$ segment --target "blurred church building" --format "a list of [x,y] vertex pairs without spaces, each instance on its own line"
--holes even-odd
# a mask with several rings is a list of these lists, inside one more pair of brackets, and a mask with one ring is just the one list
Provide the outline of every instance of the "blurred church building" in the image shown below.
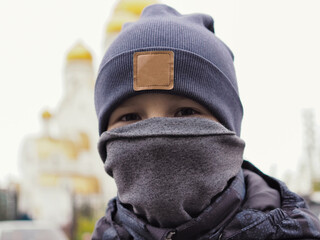
[[[98,129],[93,100],[94,82],[96,75],[94,70],[92,54],[83,43],[77,42],[66,55],[64,74],[64,94],[56,107],[52,110],[46,110],[42,112],[42,129],[40,133],[27,137],[23,144],[20,162],[21,174],[23,180],[20,185],[18,204],[19,211],[26,214],[33,219],[50,221],[60,226],[66,226],[74,221],[74,209],[83,206],[91,206],[97,210],[102,209],[101,216],[109,199],[116,195],[116,188],[114,182],[105,172],[96,147],[98,139]],[[103,50],[104,52],[120,31],[123,23],[138,20],[143,8],[156,2],[152,0],[122,0],[117,3],[106,26]]]

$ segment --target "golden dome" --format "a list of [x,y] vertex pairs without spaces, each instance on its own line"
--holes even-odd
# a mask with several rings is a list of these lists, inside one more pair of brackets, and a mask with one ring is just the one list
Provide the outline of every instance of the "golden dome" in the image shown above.
[[87,60],[92,61],[92,56],[90,52],[85,48],[83,44],[79,43],[77,43],[69,52],[67,55],[67,61],[78,60]]
[[52,114],[48,111],[43,111],[42,114],[42,119],[47,120],[51,118],[52,116]]
[[116,7],[115,11],[119,11],[118,10],[122,11],[126,11],[134,14],[139,15],[143,12],[142,11],[146,6],[157,3],[157,1],[155,0],[121,0]]
[[123,24],[127,22],[132,22],[137,20],[139,16],[136,15],[131,13],[123,12],[115,12],[111,20],[109,22],[106,29],[107,33],[116,33],[120,32]]
[[120,32],[121,29],[123,24],[127,22],[131,22],[136,21],[139,17],[142,11],[146,6],[157,3],[157,1],[155,0],[120,0],[120,1],[117,5],[113,14],[112,17],[108,23],[106,30],[107,33],[115,33]]

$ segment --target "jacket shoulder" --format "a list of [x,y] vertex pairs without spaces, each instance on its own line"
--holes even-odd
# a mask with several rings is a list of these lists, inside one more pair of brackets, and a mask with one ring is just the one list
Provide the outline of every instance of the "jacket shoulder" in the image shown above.
[[228,226],[224,229],[224,239],[249,239],[320,239],[320,220],[309,210],[304,201],[300,196],[290,191],[283,182],[264,174],[250,163],[246,161],[242,167],[258,175],[267,183],[269,187],[277,190],[280,195],[281,202],[279,206],[272,209],[262,210],[251,204],[244,204],[243,208],[238,212]]
[[[92,240],[112,239],[118,239],[114,237],[118,236],[117,235],[114,229],[111,225],[107,220],[105,216],[101,218],[96,222],[94,231],[92,235]],[[106,238],[107,236],[105,235],[109,235],[108,238]]]

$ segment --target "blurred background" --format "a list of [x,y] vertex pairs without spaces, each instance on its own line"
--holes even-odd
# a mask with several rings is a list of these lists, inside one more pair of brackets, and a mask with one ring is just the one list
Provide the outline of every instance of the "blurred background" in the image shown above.
[[320,27],[320,2],[316,0],[224,0],[158,0],[67,0],[44,1],[40,0],[0,0],[0,77],[1,81],[0,98],[0,221],[26,219],[46,221],[62,230],[69,239],[88,239],[97,219],[103,216],[108,200],[116,194],[114,183],[106,174],[96,149],[98,137],[97,123],[93,102],[93,89],[99,63],[106,49],[120,30],[123,23],[136,20],[145,6],[155,3],[166,3],[184,14],[198,12],[206,13],[214,17],[216,34],[233,50],[241,98],[244,106],[244,118],[241,136],[246,142],[245,158],[265,172],[282,180],[293,190],[304,196],[316,214],[320,215],[320,87]]

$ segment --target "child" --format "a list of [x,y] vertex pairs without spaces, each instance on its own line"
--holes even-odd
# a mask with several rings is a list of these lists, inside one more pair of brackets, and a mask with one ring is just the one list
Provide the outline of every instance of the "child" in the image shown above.
[[244,143],[240,136],[241,122],[243,113],[233,63],[233,55],[229,48],[215,36],[212,18],[204,14],[182,15],[166,5],[153,5],[146,8],[137,22],[126,24],[118,37],[110,47],[102,61],[95,89],[95,101],[99,124],[100,138],[98,148],[107,173],[115,179],[119,195],[110,201],[105,216],[98,221],[92,238],[107,240],[116,239],[155,240],[166,239],[183,240],[192,239],[320,239],[320,222],[307,208],[302,198],[289,191],[283,183],[264,174],[242,158]]

